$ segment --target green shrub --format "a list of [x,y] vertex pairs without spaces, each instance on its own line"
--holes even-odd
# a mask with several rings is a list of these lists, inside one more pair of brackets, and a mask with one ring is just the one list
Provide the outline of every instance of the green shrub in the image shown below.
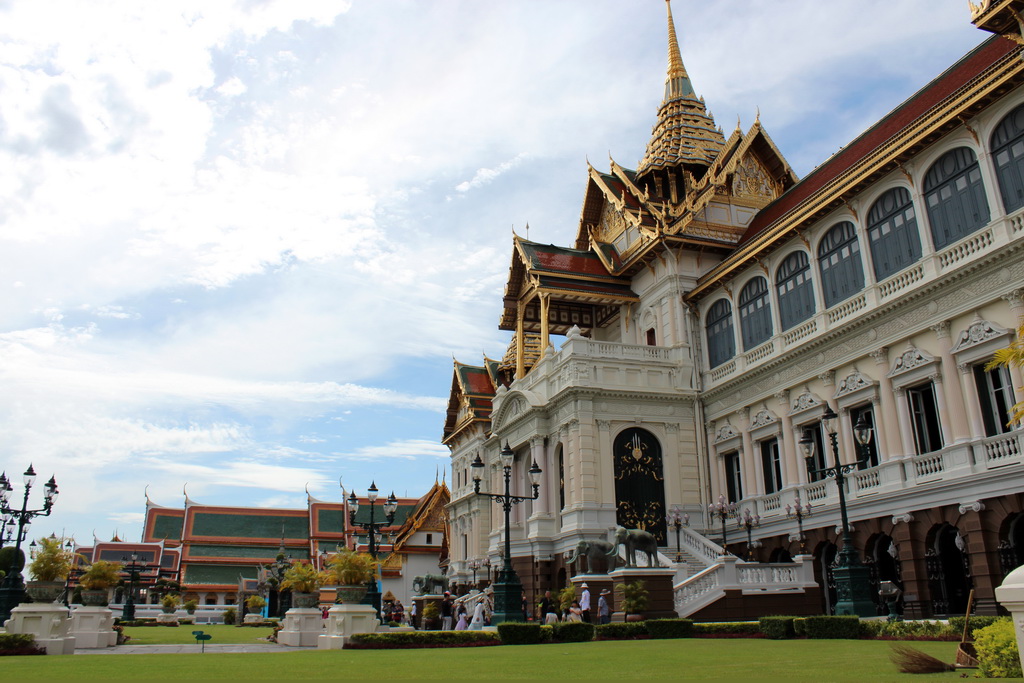
[[959,640],[958,632],[948,625],[938,621],[920,620],[912,620],[908,621],[862,621],[860,625],[860,637],[898,639],[940,639]]
[[350,639],[346,647],[370,649],[435,647],[444,646],[453,647],[477,645],[500,645],[501,641],[496,634],[491,632],[473,631],[406,631],[390,633],[370,633],[354,634]]
[[769,639],[787,639],[795,637],[794,622],[795,617],[783,616],[766,616],[760,618],[758,623],[761,632]]
[[853,615],[837,615],[835,616],[819,616],[809,617],[805,619],[807,637],[813,639],[856,639],[860,637],[860,618]]
[[992,624],[983,628],[979,628],[975,633],[975,647],[979,664],[979,670],[982,676],[988,678],[1018,678],[1023,676],[1013,623],[1009,618],[1000,618]]
[[223,622],[226,625],[234,625],[236,621],[237,617],[237,610],[233,607],[229,607],[222,612]]
[[687,638],[693,636],[693,622],[689,619],[654,619],[645,621],[646,630],[650,637],[654,639]]
[[509,622],[505,622],[498,625],[497,628],[502,643],[509,645],[536,644],[540,642],[541,632],[541,625],[536,623]]
[[45,649],[36,645],[33,634],[12,634],[0,633],[0,656],[15,655],[45,655]]
[[749,635],[747,636],[761,635],[760,626],[758,622],[721,622],[719,623],[694,623],[692,631],[693,635]]
[[596,626],[596,637],[599,639],[633,639],[648,635],[646,622],[633,622],[611,623]]
[[549,643],[553,642],[554,636],[554,625],[541,625],[540,634],[540,643]]
[[552,635],[555,642],[588,642],[594,639],[594,625],[582,622],[561,622],[553,625],[553,631]]
[[[969,640],[973,640],[975,631],[991,625],[1006,617],[989,616],[971,616],[967,636]],[[949,617],[949,625],[952,631],[958,636],[962,636],[965,624],[965,617]]]
[[0,567],[5,573],[8,569],[13,561],[14,565],[15,572],[19,572],[25,567],[25,553],[21,549],[17,549],[13,546],[0,547]]
[[793,623],[794,631],[796,637],[807,637],[807,632],[806,617],[799,617],[794,619]]

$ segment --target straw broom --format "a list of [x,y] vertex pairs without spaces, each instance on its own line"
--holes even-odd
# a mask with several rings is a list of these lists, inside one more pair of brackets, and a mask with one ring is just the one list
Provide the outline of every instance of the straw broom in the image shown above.
[[915,648],[904,645],[895,645],[893,649],[891,659],[901,673],[939,673],[957,670],[954,665],[944,662]]

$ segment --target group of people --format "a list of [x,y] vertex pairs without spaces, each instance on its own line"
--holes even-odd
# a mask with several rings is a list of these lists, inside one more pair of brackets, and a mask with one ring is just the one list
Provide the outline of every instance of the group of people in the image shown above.
[[[440,612],[442,620],[442,630],[477,630],[481,630],[488,622],[484,600],[480,599],[473,609],[473,616],[469,617],[465,604],[461,603],[456,607],[450,593],[446,591],[440,606]],[[454,629],[452,624],[453,612],[456,619]]]
[[394,622],[403,625],[409,624],[404,606],[399,599],[392,602],[385,602],[382,607],[382,614],[384,623]]
[[[580,599],[573,601],[567,610],[559,610],[559,604],[552,598],[550,589],[545,592],[539,606],[539,620],[546,624],[556,623],[560,620],[567,622],[576,622],[593,623],[591,612],[591,595],[588,584],[584,582],[580,585],[581,591]],[[598,602],[598,623],[603,624],[610,623],[611,617],[611,609],[608,601],[611,593],[608,589],[600,591]]]

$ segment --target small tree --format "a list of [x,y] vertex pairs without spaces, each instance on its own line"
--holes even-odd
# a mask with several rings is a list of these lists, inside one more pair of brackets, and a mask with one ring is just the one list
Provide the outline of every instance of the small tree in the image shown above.
[[266,600],[258,595],[251,595],[246,600],[246,605],[251,612],[259,612],[266,604]]
[[105,590],[117,584],[120,580],[121,565],[117,563],[101,560],[95,562],[87,568],[78,581],[84,590]]
[[318,591],[321,585],[322,580],[320,574],[312,564],[308,562],[295,562],[289,569],[285,571],[282,583],[280,588],[294,592],[311,593]]
[[649,594],[646,588],[644,580],[637,580],[631,583],[625,583],[623,586],[623,599],[622,603],[623,609],[626,615],[633,614],[638,614],[647,608],[649,599]]
[[194,614],[194,613],[198,606],[198,601],[194,599],[190,599],[183,603],[183,607],[189,615]]
[[576,599],[575,588],[570,585],[560,590],[558,596],[560,608],[563,614],[567,613]]
[[39,548],[29,566],[29,572],[35,580],[49,582],[66,580],[70,572],[74,557],[73,553],[63,547],[60,539],[43,537],[38,540]]
[[364,585],[375,578],[379,562],[367,553],[360,553],[347,548],[341,550],[329,560],[321,578],[323,584],[332,584],[346,586]]
[[180,604],[180,598],[177,594],[169,593],[162,597],[161,602],[162,612],[169,614],[173,614],[177,609]]

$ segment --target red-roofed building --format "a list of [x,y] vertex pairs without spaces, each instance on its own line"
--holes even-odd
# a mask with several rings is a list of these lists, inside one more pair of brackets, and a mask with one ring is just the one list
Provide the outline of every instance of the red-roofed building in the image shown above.
[[[564,556],[582,540],[605,539],[615,526],[648,530],[676,563],[675,607],[680,616],[714,619],[755,616],[756,600],[727,601],[751,589],[791,596],[791,608],[826,613],[837,608],[833,563],[843,542],[838,490],[821,470],[845,463],[852,552],[869,568],[857,610],[887,613],[877,589],[889,580],[903,590],[897,607],[910,617],[962,614],[972,588],[984,609],[995,610],[993,589],[1024,557],[1024,430],[1010,422],[1011,406],[1024,399],[1021,368],[986,368],[995,350],[1015,340],[1024,318],[1024,64],[1020,23],[1024,0],[984,0],[970,9],[972,23],[993,35],[801,180],[759,121],[726,134],[716,125],[683,65],[669,5],[669,63],[665,94],[643,157],[634,171],[611,161],[607,173],[590,167],[573,246],[541,245],[515,236],[498,327],[513,334],[504,358],[473,367],[456,362],[443,440],[452,450],[451,575],[467,586],[482,563],[499,564],[505,530],[498,507],[474,493],[470,465],[477,456],[485,463],[482,490],[500,491],[499,451],[507,443],[514,451],[513,494],[529,493],[528,467],[535,461],[543,471],[539,499],[515,506],[510,525],[513,564],[532,603],[547,589],[561,589],[573,573]],[[744,530],[708,510],[719,502],[733,503],[757,522]],[[747,562],[772,563],[773,570],[730,580]],[[678,538],[665,517],[674,511],[690,520]],[[722,545],[745,561],[724,560]],[[830,431],[825,407],[839,415]]]

